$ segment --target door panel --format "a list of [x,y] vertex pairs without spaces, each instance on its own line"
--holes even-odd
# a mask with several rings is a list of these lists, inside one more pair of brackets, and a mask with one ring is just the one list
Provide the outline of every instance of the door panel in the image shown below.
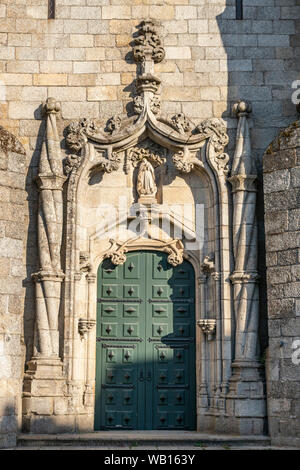
[[163,252],[128,252],[126,262],[120,266],[114,266],[109,260],[105,260],[99,268],[98,275],[97,345],[95,429],[195,429],[195,280],[192,265],[186,261],[176,268],[170,266]]

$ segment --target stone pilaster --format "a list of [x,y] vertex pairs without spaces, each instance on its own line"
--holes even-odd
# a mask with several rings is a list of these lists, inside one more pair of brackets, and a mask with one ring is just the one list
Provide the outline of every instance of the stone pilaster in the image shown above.
[[228,181],[232,184],[233,204],[233,235],[234,271],[230,277],[233,286],[236,329],[235,342],[235,355],[226,403],[226,412],[230,419],[230,429],[234,432],[241,434],[264,434],[266,422],[266,411],[264,370],[258,359],[258,330],[259,300],[257,264],[256,182],[256,164],[252,154],[248,118],[251,112],[251,104],[244,102],[240,102],[235,105],[234,110],[239,120],[236,141],[236,148],[232,168],[231,176]]
[[36,285],[36,308],[35,331],[34,356],[27,364],[27,369],[24,377],[23,398],[23,428],[30,432],[51,432],[53,425],[58,425],[59,419],[55,415],[63,416],[60,425],[64,426],[67,420],[67,430],[73,430],[68,414],[68,402],[65,379],[63,375],[63,364],[59,356],[59,324],[58,320],[61,302],[61,287],[64,277],[61,267],[61,255],[63,212],[63,202],[62,191],[65,178],[63,173],[62,158],[56,123],[56,115],[59,111],[60,107],[53,98],[49,98],[43,107],[46,118],[46,129],[39,162],[39,171],[36,181],[39,191],[39,206],[37,223],[38,231],[38,244],[40,268],[32,277]]

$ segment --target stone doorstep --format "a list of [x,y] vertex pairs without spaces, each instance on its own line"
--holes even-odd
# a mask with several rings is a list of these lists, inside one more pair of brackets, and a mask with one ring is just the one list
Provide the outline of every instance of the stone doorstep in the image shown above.
[[248,436],[228,435],[199,433],[190,431],[142,431],[138,432],[134,431],[99,431],[101,432],[83,433],[45,434],[19,434],[17,437],[17,447],[49,447],[56,446],[102,447],[110,445],[123,447],[127,444],[146,446],[144,445],[168,445],[171,447],[185,445],[194,445],[195,447],[202,445],[226,445],[238,447],[253,446],[259,446],[261,447],[270,446],[271,439],[267,436]]

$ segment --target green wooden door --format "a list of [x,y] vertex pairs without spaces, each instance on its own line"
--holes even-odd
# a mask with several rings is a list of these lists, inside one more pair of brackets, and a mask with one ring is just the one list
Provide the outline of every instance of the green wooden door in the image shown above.
[[106,259],[100,266],[98,272],[96,379],[95,429],[195,429],[196,412],[195,407],[195,288],[194,269],[187,260],[175,268],[168,263],[166,253],[145,251],[128,253],[124,265],[116,266]]

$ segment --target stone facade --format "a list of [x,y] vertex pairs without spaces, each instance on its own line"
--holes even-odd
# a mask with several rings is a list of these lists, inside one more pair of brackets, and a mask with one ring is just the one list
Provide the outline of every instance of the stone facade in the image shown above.
[[0,437],[0,447],[16,445],[16,431],[20,428],[21,422],[20,418],[22,411],[21,398],[25,352],[23,323],[24,301],[24,291],[22,282],[27,272],[24,264],[25,246],[25,233],[27,222],[25,206],[25,190],[26,162],[25,151],[22,144],[10,133],[0,126],[0,193],[1,197],[0,224],[0,249],[1,253],[0,286]]
[[[21,211],[25,229],[20,230],[20,205],[14,199],[18,193],[5,179],[2,203],[10,214],[1,238],[1,259],[9,260],[12,283],[8,279],[8,263],[4,261],[4,312],[2,318],[4,335],[12,335],[17,342],[18,358],[13,360],[11,372],[5,370],[7,382],[12,388],[4,393],[4,417],[0,433],[15,432],[21,421],[21,405],[22,370],[35,354],[36,341],[35,328],[37,288],[47,282],[52,282],[58,290],[60,269],[66,274],[65,261],[50,268],[57,278],[45,278],[38,247],[37,218],[43,191],[43,172],[40,165],[46,142],[52,141],[62,159],[67,157],[64,176],[54,171],[52,180],[63,182],[79,163],[76,149],[66,150],[68,125],[83,118],[100,120],[101,127],[114,134],[123,118],[133,118],[141,107],[136,88],[137,64],[132,49],[132,42],[141,21],[148,18],[160,21],[159,34],[166,56],[155,64],[155,74],[160,82],[160,115],[184,135],[189,126],[183,116],[187,116],[194,126],[207,119],[222,118],[225,123],[228,142],[226,153],[230,171],[239,143],[251,129],[251,158],[255,164],[250,173],[234,171],[226,187],[228,192],[245,175],[257,177],[257,231],[259,285],[253,284],[255,303],[260,299],[259,328],[262,355],[267,345],[267,321],[265,288],[264,235],[262,184],[262,154],[281,128],[288,126],[296,117],[295,106],[291,103],[292,84],[299,76],[297,60],[300,8],[298,0],[244,0],[244,20],[235,20],[235,0],[131,0],[56,0],[56,19],[48,20],[48,0],[2,0],[0,7],[0,110],[0,124],[18,139],[26,151],[3,150],[5,158],[3,178],[10,178],[9,161],[15,158],[14,170],[22,168],[12,181],[20,191],[26,175],[27,202]],[[91,398],[92,368],[87,372],[80,360],[84,347],[76,325],[72,323],[72,309],[68,306],[70,312],[66,317],[60,312],[56,319],[59,328],[54,327],[55,350],[64,361],[51,365],[58,388],[42,398],[31,386],[30,373],[37,375],[36,362],[30,361],[27,379],[23,407],[25,429],[43,429],[32,427],[31,416],[39,416],[43,425],[43,416],[54,416],[52,431],[60,424],[60,430],[91,429],[93,410]],[[234,424],[216,420],[216,411],[202,421],[205,429],[262,433],[265,413],[262,408],[257,420],[240,427],[239,417],[247,417],[244,404],[249,397],[232,382],[230,413],[237,417]],[[114,171],[112,185],[108,172],[103,175],[103,191],[115,189],[117,185],[131,194],[128,178]],[[179,189],[191,200],[190,184],[195,188],[199,183],[190,175],[188,184],[182,180],[169,189],[168,198],[174,200]],[[232,112],[233,106],[240,99],[252,102],[252,113],[243,119]],[[84,368],[90,379],[85,382],[84,404],[82,404],[82,391],[70,369],[76,362],[79,376]],[[75,248],[82,253],[76,269],[80,272],[91,274],[84,244]],[[259,387],[251,392],[254,405],[257,395],[263,396],[263,378],[256,374],[245,381],[259,383]],[[234,257],[238,247],[229,246],[228,251],[228,276],[234,274]],[[96,206],[102,196],[90,187],[90,208]],[[85,315],[81,322],[86,336],[94,334],[88,319]],[[49,371],[49,363],[41,365],[39,380],[45,383]],[[43,104],[52,95],[59,104],[50,112]],[[63,232],[62,237],[62,260],[66,260],[69,247]],[[225,352],[225,369],[229,371],[234,349]],[[175,157],[178,168],[185,169],[194,163]],[[93,292],[93,275],[81,289]],[[244,198],[251,207],[254,194],[245,190]],[[11,325],[11,316],[15,312],[20,318],[19,326]],[[204,179],[199,200],[207,198]],[[59,216],[51,230],[55,235],[60,224]],[[238,280],[231,279],[237,293],[241,287]],[[12,342],[4,341],[4,354],[10,354],[7,349]],[[91,358],[93,346],[91,342],[85,357]],[[284,220],[277,219],[279,229],[285,230]],[[151,105],[152,111],[159,108],[156,97]],[[26,360],[23,356],[23,332],[26,349]],[[25,243],[21,256],[19,251],[24,235]],[[295,246],[285,256],[294,257]],[[244,373],[236,366],[236,378]],[[270,432],[278,433],[270,420]],[[285,172],[278,183],[285,185]],[[275,401],[272,410],[282,405]],[[237,392],[244,396],[236,402]],[[276,421],[276,411],[269,411]],[[199,293],[204,288],[199,280]],[[64,377],[72,380],[62,384]],[[270,320],[271,336],[274,326]],[[234,227],[238,226],[236,213]],[[248,270],[256,275],[252,266]],[[72,403],[71,396],[78,397]],[[290,214],[296,219],[296,212]],[[221,339],[217,337],[219,348]]]
[[300,169],[300,123],[297,121],[281,132],[277,138],[269,147],[264,157],[264,183],[267,269],[268,289],[269,337],[269,348],[267,364],[268,384],[268,409],[270,434],[274,444],[299,446],[300,442],[299,415],[299,397],[300,387],[299,364],[300,303],[299,280],[299,231],[300,215],[299,211]]

